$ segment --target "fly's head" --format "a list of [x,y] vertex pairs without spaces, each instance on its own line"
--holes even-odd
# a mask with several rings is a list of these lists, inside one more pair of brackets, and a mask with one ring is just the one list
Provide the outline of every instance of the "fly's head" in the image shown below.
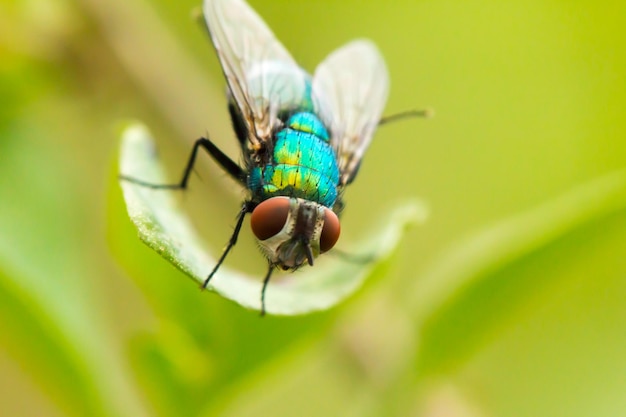
[[337,215],[329,208],[314,202],[302,199],[280,196],[267,199],[256,206],[251,216],[251,228],[257,239],[262,250],[272,265],[278,266],[284,270],[294,270],[306,263],[313,265],[314,259],[322,253],[326,252],[334,246],[340,236],[340,225]]

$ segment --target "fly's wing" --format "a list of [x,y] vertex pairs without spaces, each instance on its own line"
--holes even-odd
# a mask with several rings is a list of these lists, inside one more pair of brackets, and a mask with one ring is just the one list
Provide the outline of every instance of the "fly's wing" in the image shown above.
[[282,110],[310,106],[310,76],[299,68],[291,56],[275,37],[266,24],[244,0],[204,0],[203,12],[207,27],[221,64],[229,89],[231,98],[238,108],[246,129],[250,145],[256,149],[271,137],[274,128],[278,122],[278,113]]
[[340,177],[340,185],[344,186],[353,180],[363,156],[372,139],[386,103],[389,87],[389,78],[384,59],[374,44],[366,40],[357,40],[347,44],[329,55],[317,68],[313,76],[312,92],[315,110],[331,131],[331,143],[337,154]]

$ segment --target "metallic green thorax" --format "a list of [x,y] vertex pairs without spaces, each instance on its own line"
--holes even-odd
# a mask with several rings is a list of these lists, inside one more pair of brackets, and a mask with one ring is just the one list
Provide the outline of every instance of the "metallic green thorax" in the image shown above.
[[287,127],[276,133],[271,163],[261,167],[256,167],[251,170],[248,180],[248,187],[263,200],[275,196],[284,196],[300,198],[316,202],[330,208],[334,206],[338,193],[339,172],[335,154],[329,143],[329,136],[327,130],[317,116],[310,112],[300,112],[291,116],[287,122]]

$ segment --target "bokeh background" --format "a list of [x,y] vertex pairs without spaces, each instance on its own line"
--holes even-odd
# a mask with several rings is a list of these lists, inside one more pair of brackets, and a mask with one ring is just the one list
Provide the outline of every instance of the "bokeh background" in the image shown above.
[[[194,139],[208,133],[230,156],[238,154],[225,107],[224,80],[207,36],[192,16],[198,0],[2,0],[0,7],[0,414],[8,416],[446,416],[626,416],[626,93],[626,4],[615,1],[369,1],[250,1],[296,58],[309,71],[339,45],[358,36],[374,39],[387,59],[392,87],[386,113],[430,106],[436,110],[435,119],[402,121],[381,128],[348,195],[343,227],[347,243],[401,200],[421,197],[432,213],[428,223],[410,230],[393,258],[353,297],[327,312],[298,317],[265,317],[205,292],[142,244],[127,218],[116,179],[120,123],[131,118],[146,122],[159,142],[160,155],[175,174],[182,168]],[[228,237],[242,196],[208,158],[202,158],[190,191],[181,199],[205,239],[217,253]],[[229,262],[251,272],[264,265],[247,230]]]

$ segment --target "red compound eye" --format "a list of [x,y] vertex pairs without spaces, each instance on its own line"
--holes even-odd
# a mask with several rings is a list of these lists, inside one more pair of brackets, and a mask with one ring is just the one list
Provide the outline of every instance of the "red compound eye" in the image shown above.
[[290,203],[289,198],[285,197],[274,197],[260,203],[253,211],[251,217],[251,227],[254,234],[261,241],[265,240],[279,233],[283,228],[286,222],[289,213]]
[[320,251],[323,253],[328,251],[334,246],[338,239],[340,235],[340,224],[339,220],[337,216],[333,211],[329,209],[325,209],[325,214],[324,223],[320,238]]

